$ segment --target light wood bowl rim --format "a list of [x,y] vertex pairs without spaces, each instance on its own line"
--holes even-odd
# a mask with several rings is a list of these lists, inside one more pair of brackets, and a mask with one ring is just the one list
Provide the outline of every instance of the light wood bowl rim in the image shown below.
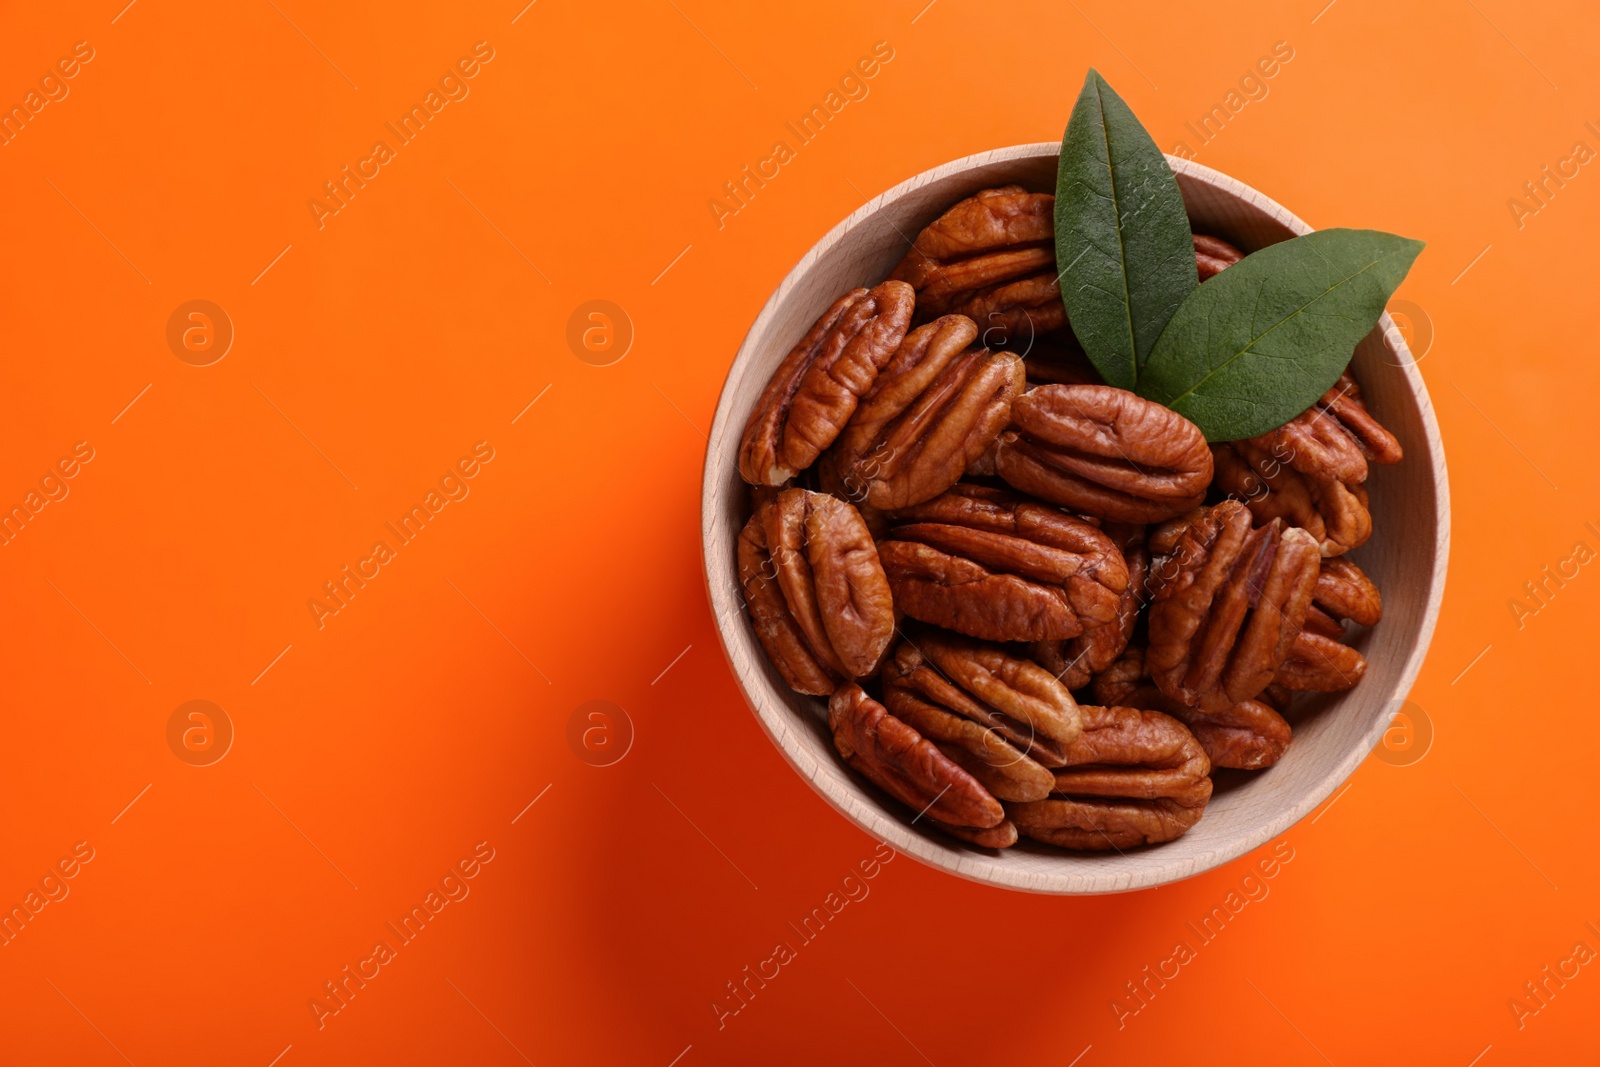
[[[748,661],[747,645],[762,653],[750,634],[735,638],[732,629],[745,626],[736,594],[716,581],[716,558],[732,559],[734,544],[717,528],[720,510],[744,504],[726,497],[724,479],[735,456],[744,421],[733,419],[735,370],[753,359],[782,357],[763,352],[765,339],[781,307],[826,252],[848,239],[856,227],[884,207],[941,179],[993,164],[1058,156],[1059,142],[1040,142],[987,151],[945,163],[906,180],[867,202],[830,230],[786,275],[752,324],[724,382],[708,443],[703,477],[701,523],[703,572],[720,643],[744,696],[765,731],[793,768],[834,808],[869,835],[930,866],[982,884],[1044,894],[1084,895],[1132,891],[1188,878],[1228,862],[1279,836],[1311,813],[1354,773],[1389,727],[1391,719],[1375,717],[1362,739],[1268,820],[1235,834],[1206,854],[1164,860],[1161,845],[1131,853],[1140,861],[1134,871],[1097,871],[1097,854],[1065,854],[1059,876],[1008,866],[1005,854],[938,846],[891,813],[834,758],[819,758],[793,741],[800,724],[762,666]],[[1434,631],[1443,594],[1450,539],[1449,486],[1441,437],[1427,389],[1403,340],[1386,313],[1380,323],[1395,369],[1402,375],[1423,427],[1427,455],[1408,454],[1405,462],[1430,465],[1435,481],[1436,554],[1427,577],[1426,600],[1415,641],[1383,706],[1391,707],[1408,694],[1421,668]],[[1168,155],[1174,172],[1257,207],[1298,235],[1313,229],[1279,204],[1238,180],[1195,162]]]

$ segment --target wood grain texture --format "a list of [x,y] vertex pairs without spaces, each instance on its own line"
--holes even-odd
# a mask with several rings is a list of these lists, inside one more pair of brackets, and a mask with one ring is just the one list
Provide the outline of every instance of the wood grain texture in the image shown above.
[[[1051,142],[994,150],[947,163],[900,184],[857,210],[821,239],[780,284],[752,326],[728,373],[710,434],[702,493],[702,550],[708,594],[728,663],[757,718],[788,761],[830,804],[872,836],[934,867],[986,884],[1040,893],[1089,894],[1129,891],[1180,880],[1227,862],[1273,839],[1310,813],[1348,778],[1381,738],[1417,676],[1432,636],[1443,592],[1449,541],[1449,494],[1443,450],[1431,402],[1408,349],[1387,315],[1357,349],[1352,365],[1370,409],[1402,441],[1407,459],[1395,467],[1373,467],[1368,483],[1375,536],[1352,556],[1383,590],[1385,615],[1376,630],[1353,638],[1370,663],[1365,679],[1352,691],[1308,701],[1295,717],[1295,739],[1282,762],[1263,773],[1218,775],[1216,793],[1199,825],[1174,842],[1119,854],[1072,854],[1026,843],[1000,853],[977,850],[909,824],[901,808],[852,776],[832,751],[823,701],[792,693],[768,663],[744,612],[735,571],[735,539],[747,515],[747,493],[736,468],[743,426],[772,370],[831,301],[854,286],[874,284],[893,268],[916,233],[958,200],[984,188],[1015,182],[1037,191],[1053,191],[1059,144]],[[1196,231],[1218,235],[1249,252],[1312,229],[1296,216],[1244,184],[1198,164],[1169,157]]]

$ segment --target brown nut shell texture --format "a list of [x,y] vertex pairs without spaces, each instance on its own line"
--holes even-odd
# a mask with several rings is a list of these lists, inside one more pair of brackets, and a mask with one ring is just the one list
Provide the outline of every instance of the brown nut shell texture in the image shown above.
[[757,509],[740,534],[737,552],[739,576],[757,638],[785,681],[798,692],[814,695],[831,695],[840,681],[867,676],[880,664],[895,628],[891,591],[866,525],[850,503],[822,494],[792,487]]
[[848,765],[920,814],[956,830],[965,828],[964,840],[988,836],[990,847],[1003,847],[995,838],[1015,835],[1003,828],[998,835],[983,835],[981,831],[1001,829],[1006,815],[999,802],[973,776],[942,753],[940,749],[865,693],[859,686],[852,683],[841,686],[829,700],[828,719],[836,750]]
[[1008,653],[1002,647],[921,630],[901,644],[884,670],[884,704],[897,716],[934,742],[947,756],[974,775],[996,797],[1003,800],[1036,800],[1048,796],[1054,784],[1049,768],[1065,764],[1064,748],[1082,733],[1078,707],[1070,692],[1037,664]]
[[1248,510],[1236,501],[1223,501],[1185,528],[1174,549],[1175,574],[1161,586],[1150,607],[1147,660],[1150,675],[1164,694],[1185,705],[1216,714],[1259,695],[1283,664],[1301,631],[1320,569],[1317,545],[1304,530],[1286,527],[1278,520],[1253,531]]
[[919,322],[952,312],[966,315],[978,324],[985,345],[1000,344],[1013,337],[1025,340],[1065,325],[1065,312],[1057,282],[1054,249],[1054,196],[1013,185],[982,191],[955,205],[923,230],[891,276],[915,287]]
[[835,439],[855,411],[860,398],[871,389],[881,368],[897,350],[910,324],[915,294],[908,284],[888,280],[874,288],[853,290],[834,302],[777,368],[746,424],[739,454],[740,475],[751,484],[779,485],[811,465]]
[[1198,741],[1182,723],[1164,713],[1123,707],[1082,706],[1083,734],[1068,749],[1069,766],[1056,771],[1054,794],[1046,800],[1007,804],[1007,812],[1022,835],[1060,847],[1084,850],[1122,849],[1173,840],[1199,821],[1212,792],[1211,765]]
[[1013,402],[1022,392],[1025,374],[1020,358],[971,346],[978,329],[966,316],[947,315],[911,331],[887,364],[824,459],[824,488],[836,488],[849,499],[879,509],[902,508],[929,500],[956,484],[968,466],[988,451],[1008,422]]
[[895,525],[877,547],[898,609],[914,619],[991,641],[1038,641],[1070,638],[1114,619],[1127,581],[1127,568],[1114,543],[1098,529],[1056,509],[989,488],[960,484],[933,500],[892,514]]
[[1061,506],[1112,522],[1155,524],[1200,505],[1213,474],[1213,460],[1201,430],[1178,413],[1127,391],[1103,385],[1048,385],[1035,388],[1018,399],[1012,407],[1012,428],[1002,435],[995,459],[999,475],[1015,488]]

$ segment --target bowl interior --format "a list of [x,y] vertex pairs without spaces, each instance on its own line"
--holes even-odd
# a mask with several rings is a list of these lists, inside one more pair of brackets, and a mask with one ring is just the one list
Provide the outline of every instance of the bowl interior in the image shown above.
[[[1068,853],[1026,842],[1002,852],[979,851],[908,823],[909,813],[846,770],[833,751],[823,701],[793,693],[770,666],[744,613],[734,565],[736,536],[748,516],[747,490],[738,475],[736,458],[743,427],[772,370],[829,304],[849,288],[879,282],[901,259],[912,237],[953,203],[981,189],[1013,183],[1041,192],[1053,191],[1059,145],[1047,142],[982,153],[921,174],[866,204],[822,239],[779,286],[755,322],[731,369],[717,410],[708,450],[702,506],[702,532],[708,590],[723,646],[741,687],[764,727],[792,765],[835,807],[870,834],[935,867],[988,884],[1045,893],[1104,893],[1142,888],[1185,878],[1228,861],[1275,837],[1315,808],[1348,777],[1376,744],[1410,689],[1428,645],[1442,592],[1448,541],[1448,490],[1438,432],[1425,388],[1403,340],[1387,317],[1356,349],[1352,369],[1374,414],[1402,442],[1407,458],[1395,467],[1373,467],[1367,484],[1375,533],[1353,556],[1384,594],[1384,617],[1379,626],[1352,639],[1369,661],[1367,676],[1350,692],[1307,700],[1290,716],[1296,735],[1282,762],[1263,772],[1218,772],[1214,796],[1199,824],[1176,841],[1117,854]],[[1299,219],[1245,185],[1202,166],[1170,157],[1195,232],[1218,235],[1249,252],[1309,230]]]

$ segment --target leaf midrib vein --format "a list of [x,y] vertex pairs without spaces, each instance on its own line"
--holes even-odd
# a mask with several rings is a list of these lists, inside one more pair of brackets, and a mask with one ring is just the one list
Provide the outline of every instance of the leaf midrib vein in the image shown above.
[[1122,302],[1129,346],[1129,377],[1136,385],[1139,366],[1139,357],[1133,323],[1131,282],[1128,273],[1128,261],[1117,181],[1117,174],[1112,153],[1107,111],[1099,82],[1095,86],[1095,96],[1100,115],[1100,126],[1106,151],[1106,166],[1111,193],[1118,250],[1119,269],[1122,276]]
[[[1174,407],[1191,395],[1213,377],[1224,370],[1276,330],[1303,313],[1312,305],[1336,289],[1351,282],[1394,254],[1387,252],[1365,265],[1360,269],[1323,290],[1294,310],[1265,331],[1251,338],[1249,342],[1236,351],[1220,364],[1214,366],[1188,389],[1167,403],[1167,407]],[[1261,289],[1257,290],[1257,301],[1259,305]],[[1263,278],[1262,290],[1266,284]],[[1252,323],[1254,314],[1252,310]]]

